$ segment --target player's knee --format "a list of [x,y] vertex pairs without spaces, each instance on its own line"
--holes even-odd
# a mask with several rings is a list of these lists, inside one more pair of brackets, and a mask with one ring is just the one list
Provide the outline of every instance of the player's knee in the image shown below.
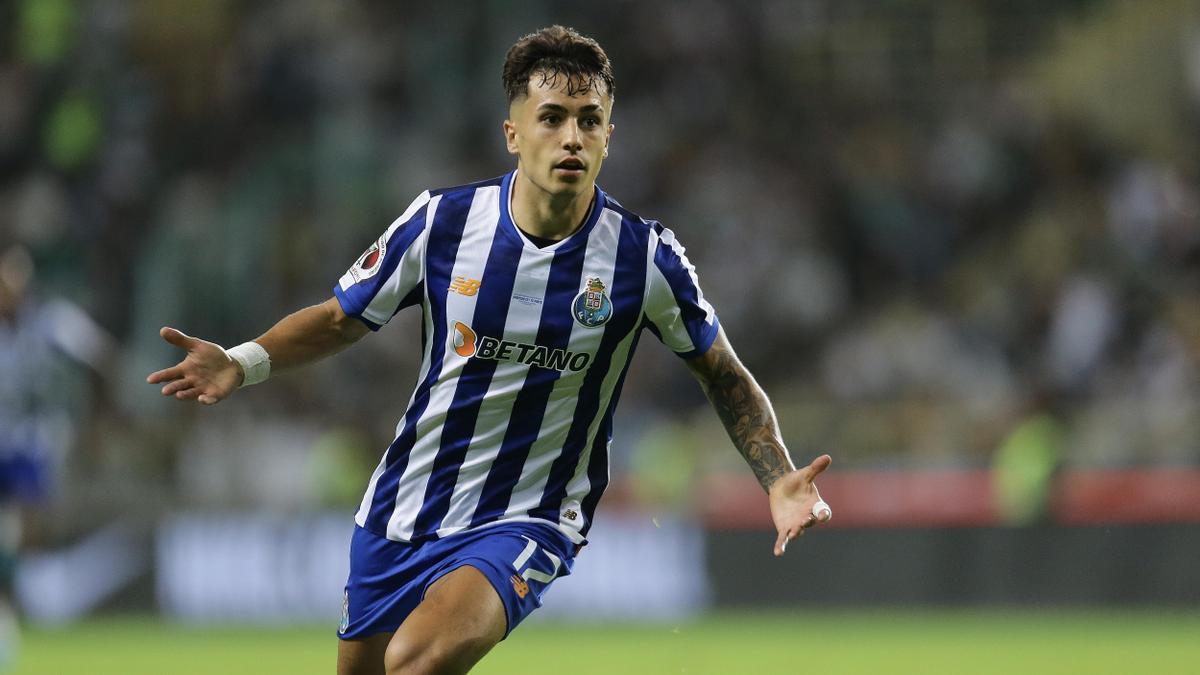
[[494,646],[494,642],[486,638],[467,636],[452,636],[446,635],[427,640],[394,640],[389,644],[385,654],[385,663],[387,675],[443,675],[453,673],[464,673]]

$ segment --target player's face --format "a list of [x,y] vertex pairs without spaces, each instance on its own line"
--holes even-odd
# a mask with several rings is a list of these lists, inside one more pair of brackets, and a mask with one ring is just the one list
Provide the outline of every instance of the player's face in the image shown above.
[[607,151],[613,126],[610,122],[612,100],[601,84],[599,92],[595,87],[569,96],[565,76],[546,82],[539,72],[531,76],[526,96],[517,98],[510,106],[510,118],[503,123],[509,152],[518,156],[518,166],[523,175],[540,188],[553,195],[577,195],[585,192],[590,193]]

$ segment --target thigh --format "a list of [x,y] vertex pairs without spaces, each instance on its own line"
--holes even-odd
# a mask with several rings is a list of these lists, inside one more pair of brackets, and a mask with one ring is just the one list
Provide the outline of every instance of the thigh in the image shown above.
[[470,565],[463,565],[442,576],[428,588],[422,601],[404,621],[389,642],[385,659],[389,672],[444,672],[465,673],[505,636],[507,625],[505,608],[493,585],[481,571]]
[[337,675],[385,675],[384,657],[390,640],[393,636],[389,633],[379,633],[355,639],[338,639]]

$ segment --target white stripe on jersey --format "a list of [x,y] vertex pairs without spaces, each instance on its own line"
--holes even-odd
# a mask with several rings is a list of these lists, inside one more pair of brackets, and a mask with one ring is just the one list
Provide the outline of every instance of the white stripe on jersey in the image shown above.
[[[530,368],[518,363],[500,361],[497,365],[479,412],[467,455],[460,469],[448,512],[437,535],[442,536],[463,529],[470,524],[485,482],[503,441],[517,396],[525,384]],[[554,258],[554,252],[525,246],[522,250],[514,285],[512,297],[544,298],[549,280],[549,266],[546,262]],[[505,324],[505,334],[537,334],[543,310],[544,304],[510,301]]]
[[576,509],[591,490],[591,484],[588,472],[591,455],[594,444],[591,440],[596,438],[600,424],[604,421],[605,415],[613,395],[617,394],[616,385],[623,373],[626,360],[632,356],[629,352],[638,333],[634,330],[624,338],[614,350],[611,367],[606,375],[601,389],[603,393],[598,410],[589,427],[588,436],[589,441],[581,453],[574,475],[567,486],[567,497],[566,502]]
[[[380,289],[362,313],[363,317],[379,325],[386,323],[395,312],[399,302],[405,294],[395,292],[403,278],[420,278],[421,271],[416,267],[424,257],[423,251],[428,235],[428,225],[410,247],[412,254],[405,256],[404,260],[382,284]],[[408,222],[424,205],[429,204],[428,214],[431,219],[435,205],[431,203],[430,193],[426,190],[414,200],[400,217],[393,222],[380,239],[390,240],[396,229]],[[347,290],[359,281],[348,270],[338,281],[342,290]],[[434,203],[441,198],[433,198]],[[427,217],[427,223],[432,222]]]
[[[404,542],[412,537],[416,515],[422,506],[434,463],[441,444],[443,426],[458,385],[458,380],[467,360],[452,357],[452,348],[448,348],[443,361],[439,381],[430,393],[429,403],[416,428],[416,441],[410,452],[408,463],[401,477],[395,499],[396,507],[388,522],[386,537]],[[496,222],[498,217],[498,185],[476,189],[454,262],[451,278],[482,279],[493,239],[497,234]],[[446,296],[446,316],[449,323],[457,320],[469,323],[474,314],[478,296],[449,292]],[[453,339],[453,331],[447,331],[448,338]]]
[[[657,235],[662,242],[670,246],[682,261],[695,288],[698,298],[699,305],[703,308],[706,314],[706,322],[711,324],[715,316],[715,310],[706,300],[694,266],[686,256],[684,247],[675,236],[673,231],[668,228],[664,228],[661,234]],[[653,263],[650,268],[661,277],[662,273]],[[653,251],[655,247],[654,243],[655,233],[652,232],[650,250]]]
[[[425,230],[420,236],[422,248],[427,239],[430,227],[434,220],[441,199],[440,195],[430,198],[427,190],[388,228],[387,237],[399,225],[411,218],[422,205],[428,204]],[[385,468],[387,453],[385,452],[381,458],[370,479],[366,491],[354,518],[357,525],[364,526],[373,500],[377,484]],[[415,382],[420,383],[426,376],[430,367],[430,353],[426,350]],[[424,324],[426,332],[426,344],[431,337],[432,325],[428,303],[422,303],[425,316]],[[395,437],[401,433],[404,423],[404,417],[402,415],[395,428]],[[416,394],[415,388],[405,409],[412,407]],[[402,270],[399,264],[393,278],[399,277]],[[374,305],[376,301],[384,293],[378,293],[369,306]],[[418,271],[419,277],[423,279],[422,283],[427,284],[428,280],[423,278],[424,274]],[[425,256],[421,254],[416,260],[423,260]],[[388,312],[387,319],[392,315]]]
[[[542,498],[553,462],[557,459],[575,418],[574,411],[583,377],[577,378],[561,378],[556,381],[547,406],[543,424],[515,487],[504,518],[526,513],[538,506]],[[587,244],[587,253],[579,281],[579,288],[583,288],[589,278],[612,279],[615,268],[622,220],[620,214],[610,210],[604,210],[590,235]],[[584,327],[573,321],[568,350],[575,352],[597,352],[603,335],[602,330]],[[581,520],[562,520],[560,527],[567,527],[577,543],[583,540],[577,530],[582,524]],[[610,369],[619,371],[624,361],[614,361]],[[596,419],[602,418],[605,407],[597,410]],[[607,406],[607,396],[601,398]],[[586,473],[586,465],[580,462]]]
[[679,257],[696,291],[699,308],[705,312],[705,323],[711,326],[716,319],[715,310],[705,299],[696,274],[695,268],[686,257],[684,247],[678,241],[671,230],[664,228],[661,235],[651,230],[647,256],[647,273],[646,294],[643,300],[644,310],[653,317],[661,335],[661,339],[668,347],[677,352],[690,352],[696,348],[695,337],[688,333],[684,325],[681,309],[676,298],[671,295],[671,286],[663,272],[654,261],[660,246],[666,245]]

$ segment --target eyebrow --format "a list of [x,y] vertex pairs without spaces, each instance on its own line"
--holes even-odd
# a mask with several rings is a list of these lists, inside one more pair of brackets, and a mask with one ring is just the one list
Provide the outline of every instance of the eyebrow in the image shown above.
[[[546,102],[538,106],[537,111],[549,111],[565,113],[570,112],[566,107],[553,103]],[[579,112],[584,114],[596,112],[602,110],[602,106],[594,104],[590,104],[580,108]]]

